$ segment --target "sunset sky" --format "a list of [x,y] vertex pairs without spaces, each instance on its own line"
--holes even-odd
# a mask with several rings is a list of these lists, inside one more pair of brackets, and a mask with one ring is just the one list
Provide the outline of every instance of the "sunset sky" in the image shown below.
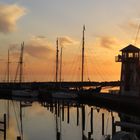
[[[19,54],[20,45],[24,40],[25,46],[24,65],[25,81],[53,81],[55,77],[55,55],[56,39],[58,36],[60,47],[63,47],[63,73],[62,80],[80,80],[81,62],[81,49],[82,27],[85,23],[86,28],[85,35],[85,80],[92,80],[101,81],[116,80],[120,80],[120,64],[115,63],[115,57],[119,52],[120,49],[130,44],[134,44],[135,38],[140,21],[140,0],[0,0],[0,66],[1,68],[0,73],[1,75],[0,80],[4,80],[6,73],[7,50],[10,49],[10,62],[11,80],[14,80],[15,70],[17,65]],[[136,44],[140,48],[139,39]]]

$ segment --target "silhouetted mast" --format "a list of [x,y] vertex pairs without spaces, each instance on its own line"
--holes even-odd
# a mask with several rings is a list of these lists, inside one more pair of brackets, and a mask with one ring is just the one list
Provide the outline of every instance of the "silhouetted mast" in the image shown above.
[[58,57],[58,52],[59,54],[58,45],[58,40],[57,38],[56,45],[56,82],[58,82],[58,60],[59,62]]
[[20,84],[23,80],[23,55],[24,45],[24,41],[21,45],[21,51],[19,65],[20,63],[20,69],[19,80]]
[[[10,61],[9,52],[9,48],[8,51],[8,55],[7,68],[7,83],[11,82],[10,81]],[[9,118],[10,114],[10,110],[9,109],[10,105],[10,101],[8,99],[7,104],[7,119],[8,129],[9,127],[9,120],[10,116]]]
[[9,48],[8,51],[8,56],[7,69],[7,80],[8,84],[10,80],[10,62],[9,58],[10,60],[9,55]]
[[81,78],[81,82],[83,82],[84,78],[84,54],[85,40],[85,35],[84,37],[85,29],[85,24],[83,27],[83,32],[82,45],[82,69]]
[[62,80],[62,53],[63,47],[61,47],[60,56],[60,83]]

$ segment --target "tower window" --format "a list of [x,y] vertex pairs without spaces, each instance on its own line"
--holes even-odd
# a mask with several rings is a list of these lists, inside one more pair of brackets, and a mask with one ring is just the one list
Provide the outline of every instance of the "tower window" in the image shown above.
[[133,58],[133,53],[128,53],[128,57],[131,58]]
[[139,56],[139,54],[137,53],[135,53],[135,58],[138,58]]

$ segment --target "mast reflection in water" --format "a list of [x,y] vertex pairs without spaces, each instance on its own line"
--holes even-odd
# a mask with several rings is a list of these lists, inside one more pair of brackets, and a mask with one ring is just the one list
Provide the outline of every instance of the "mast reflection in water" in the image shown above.
[[[9,116],[6,121],[9,122],[9,126],[7,123],[7,140],[16,140],[18,136],[18,138],[26,140],[42,140],[46,139],[51,140],[87,140],[85,139],[93,140],[91,139],[99,140],[107,138],[112,140],[112,135],[115,135],[116,132],[121,131],[132,133],[139,137],[140,137],[139,133],[140,127],[139,128],[140,118],[132,116],[121,113],[113,112],[110,110],[103,109],[98,107],[85,105],[70,101],[55,100],[53,101],[44,102],[38,103],[40,102],[18,101],[10,101]],[[0,114],[1,120],[5,112],[7,115],[7,100],[0,100]],[[3,139],[3,133],[0,133],[0,138]]]

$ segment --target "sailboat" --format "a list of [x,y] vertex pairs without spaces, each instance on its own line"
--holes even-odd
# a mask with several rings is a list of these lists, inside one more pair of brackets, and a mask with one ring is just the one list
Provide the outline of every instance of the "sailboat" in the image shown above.
[[68,89],[70,88],[65,88],[61,87],[61,79],[62,65],[62,49],[61,47],[60,60],[61,58],[60,63],[60,79],[59,83],[60,81],[59,87],[57,83],[58,83],[58,77],[59,63],[59,41],[57,38],[56,45],[56,75],[55,79],[56,85],[54,89],[48,91],[48,93],[50,93],[52,98],[67,99],[73,99],[77,98],[77,95],[75,91],[73,90]]
[[12,92],[12,98],[14,96],[15,97],[19,97],[19,98],[23,97],[28,98],[37,98],[38,94],[37,91],[34,91],[27,88],[22,88],[22,84],[21,84],[23,81],[23,59],[24,45],[24,41],[21,45],[21,50],[20,57],[16,73],[15,80],[14,81],[16,82],[18,72],[19,70],[19,85],[18,89],[13,89]]
[[[88,89],[84,89],[84,88],[83,86],[80,90],[79,88],[78,94],[78,97],[85,97],[92,96],[93,93],[99,93],[101,90],[101,86],[97,87],[94,87],[93,89],[93,87]],[[83,30],[82,45],[82,65],[81,78],[81,82],[84,82],[84,63],[85,59],[84,61],[85,57],[85,54],[84,56],[85,52],[85,25],[83,26]]]
[[[80,97],[80,98],[92,96],[93,93],[99,93],[101,91],[101,87],[99,86],[100,87],[96,87],[92,88],[94,87],[88,89],[84,89],[84,87],[83,87],[79,89],[65,89],[61,88],[61,85],[60,87],[56,87],[55,91],[52,92],[52,97],[55,98],[75,98]],[[83,29],[82,45],[82,65],[81,78],[81,82],[84,82],[84,60],[85,44],[85,26],[84,24]],[[58,81],[58,56],[59,56],[58,53],[59,53],[58,46],[58,40],[57,38],[56,44],[57,48],[56,46],[56,84]],[[61,62],[62,62],[62,57],[63,56],[61,56]],[[61,66],[63,65],[60,63],[60,66]],[[61,53],[61,54],[62,55],[62,52]],[[60,68],[61,71],[61,68],[61,67]],[[61,50],[62,51],[62,48]],[[60,72],[62,71],[59,72],[62,73]]]

